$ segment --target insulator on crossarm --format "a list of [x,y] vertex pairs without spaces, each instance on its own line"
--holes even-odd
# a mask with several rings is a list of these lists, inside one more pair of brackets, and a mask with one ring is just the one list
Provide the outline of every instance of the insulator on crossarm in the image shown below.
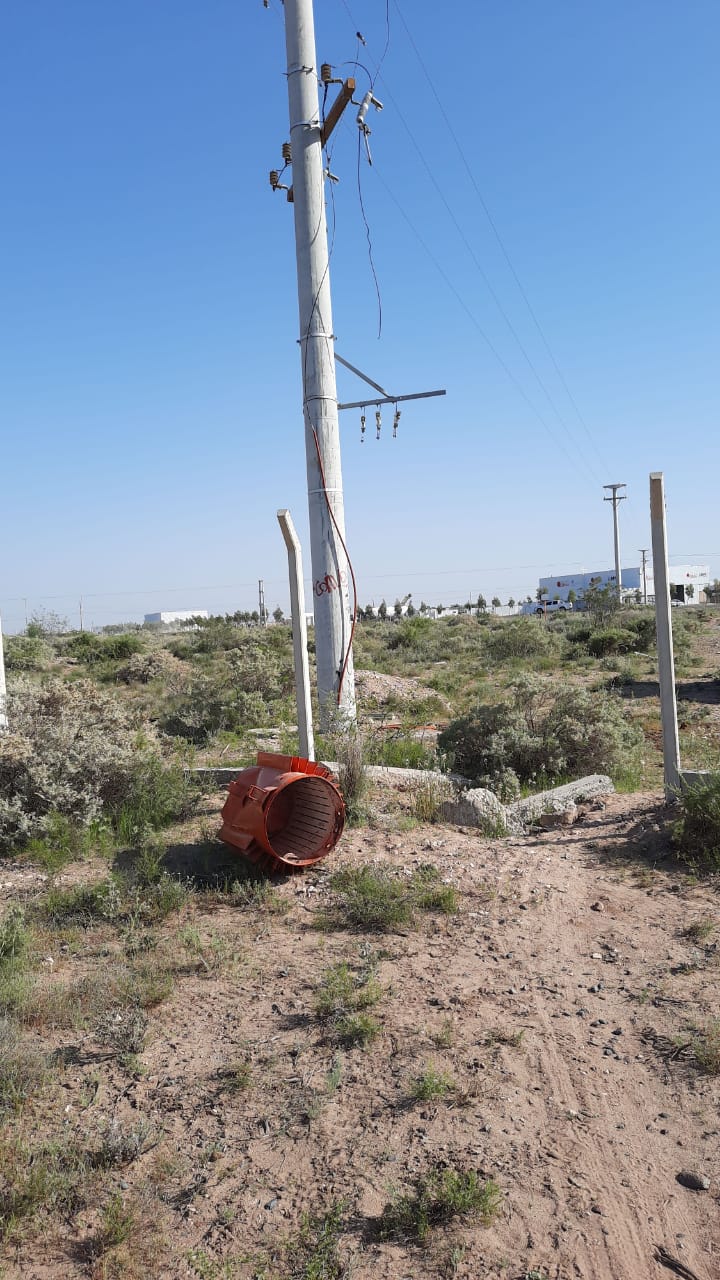
[[279,183],[279,171],[272,169],[269,174],[269,181],[272,188],[276,189]]
[[363,412],[360,419],[361,429],[361,443],[364,443],[365,438],[366,424],[366,416],[364,412]]
[[332,66],[328,63],[321,64],[320,72],[321,82],[325,85],[331,84],[333,79],[332,74]]
[[281,151],[283,160],[284,160],[285,164],[291,164],[292,160],[291,143],[286,141],[282,145]]
[[394,415],[393,426],[393,438],[397,438],[397,432],[401,415],[401,411],[396,407]]
[[380,438],[381,428],[382,422],[380,409],[377,409],[375,414],[376,428],[376,439],[379,440]]

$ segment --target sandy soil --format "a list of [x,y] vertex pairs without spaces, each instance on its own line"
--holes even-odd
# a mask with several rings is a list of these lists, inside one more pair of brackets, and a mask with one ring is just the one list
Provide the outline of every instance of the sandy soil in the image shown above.
[[[346,1222],[339,1249],[354,1280],[404,1280],[456,1276],[462,1279],[654,1280],[674,1272],[656,1259],[659,1245],[700,1280],[720,1278],[720,1079],[700,1072],[683,1033],[720,1015],[715,934],[694,943],[681,934],[694,921],[720,918],[716,887],[694,882],[672,865],[659,795],[633,795],[596,802],[575,827],[493,842],[451,827],[350,830],[326,867],[278,885],[282,911],[198,901],[185,918],[220,958],[208,967],[189,956],[171,997],[152,1012],[142,1074],[129,1075],[84,1033],[76,1033],[64,1077],[66,1126],[82,1134],[102,1116],[130,1126],[147,1119],[155,1139],[137,1161],[109,1175],[105,1185],[135,1206],[137,1229],[120,1254],[92,1261],[98,1216],[93,1207],[0,1256],[4,1280],[75,1280],[85,1276],[238,1277],[295,1275],[288,1261],[261,1269],[302,1217],[342,1200]],[[431,862],[459,892],[460,911],[385,935],[320,931],[316,919],[328,897],[329,872],[358,861],[391,864],[407,872]],[[424,1247],[380,1240],[377,1218],[392,1195],[430,1167],[453,1163],[495,1179],[503,1193],[502,1210],[489,1227],[462,1223],[438,1231]],[[383,1024],[379,1038],[367,1048],[337,1051],[313,1012],[321,971],[341,959],[358,968],[374,966],[385,993],[375,1012]],[[412,1102],[410,1082],[430,1062],[458,1086],[443,1100]],[[240,1061],[250,1064],[247,1087],[230,1090],[226,1071]],[[675,1180],[682,1170],[707,1176],[711,1189],[693,1192]],[[73,962],[58,956],[56,973]]]

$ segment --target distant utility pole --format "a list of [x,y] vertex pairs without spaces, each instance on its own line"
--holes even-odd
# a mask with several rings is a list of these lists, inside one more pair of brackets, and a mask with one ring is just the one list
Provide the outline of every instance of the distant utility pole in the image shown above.
[[643,602],[647,606],[647,586],[646,559],[649,549],[639,549],[642,557],[642,580]]
[[267,624],[267,613],[265,605],[264,586],[264,580],[258,580],[258,589],[259,613],[261,625],[266,626]]
[[[345,720],[354,721],[356,713],[353,661],[351,647],[352,622],[349,586],[350,569],[345,544],[344,512],[325,201],[324,143],[351,97],[355,82],[346,81],[322,126],[320,118],[317,67],[312,0],[285,0],[284,7],[292,173],[301,356],[318,692],[321,721],[325,726],[338,711]],[[277,190],[278,177],[270,181]]]
[[626,483],[615,483],[602,486],[612,491],[611,496],[603,499],[613,503],[614,543],[616,579],[616,590],[620,600],[622,586],[620,557],[618,511],[619,502],[626,499],[626,495],[619,495],[618,490],[626,487]]
[[82,634],[84,627],[83,602],[83,598],[80,597],[79,604],[79,629]]

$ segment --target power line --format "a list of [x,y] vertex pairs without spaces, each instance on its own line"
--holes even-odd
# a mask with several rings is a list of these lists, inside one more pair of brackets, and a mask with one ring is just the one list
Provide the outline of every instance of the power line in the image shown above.
[[552,395],[544,382],[510,318],[506,311],[498,294],[489,278],[436,177],[430,164],[397,102],[388,87],[386,94],[408,135],[445,209],[516,344],[545,398],[571,443],[576,450],[581,461],[595,481],[599,482],[599,476],[594,467],[584,455],[578,443],[566,423]]
[[562,440],[557,437],[548,423],[527,394],[523,386],[515,376],[483,328],[479,321],[457,289],[397,198],[376,168],[376,175],[440,275],[460,305],[515,388],[558,448],[562,451],[572,467],[577,467],[577,461],[570,456]]
[[522,298],[566,394],[600,462],[603,462],[597,443],[584,418],[553,352],[535,311],[532,306],[485,199],[436,88],[429,71],[413,37],[403,13],[397,0],[395,6],[410,43],[436,102],[481,206]]
[[[423,151],[404,115],[388,86],[386,95],[395,110],[456,230],[535,379],[572,446],[577,452],[581,463],[594,482],[600,483],[599,476],[593,465],[585,456],[538,371],[481,263],[456,216]],[[508,367],[482,330],[481,331],[493,352],[518,389],[522,386],[514,376],[509,373]],[[523,390],[524,397],[550,434],[555,443],[560,443]],[[355,20],[346,0],[341,0],[354,25]],[[570,458],[571,465],[576,465]]]

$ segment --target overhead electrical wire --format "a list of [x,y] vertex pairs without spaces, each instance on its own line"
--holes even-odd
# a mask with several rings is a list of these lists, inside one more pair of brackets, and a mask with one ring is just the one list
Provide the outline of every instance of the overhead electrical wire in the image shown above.
[[[423,150],[390,90],[385,79],[386,94],[405,129],[425,169],[455,228],[533,375],[585,470],[595,483],[600,483],[601,479],[591,461],[586,456],[564,419],[556,403],[533,362],[455,214],[426,157]],[[474,316],[473,321],[479,329],[493,353],[518,389],[522,385],[510,372],[507,365],[482,329]],[[556,438],[539,412],[523,390],[524,398],[556,443]],[[396,198],[392,197],[425,249],[429,252],[427,246]],[[354,26],[355,20],[346,0],[341,1]],[[436,266],[440,269],[436,259],[431,255]],[[577,465],[571,458],[572,465]]]
[[390,5],[389,0],[386,0],[385,10],[386,28],[386,36],[385,45],[374,74],[372,82],[373,87],[380,74],[380,72],[388,52],[390,45]]
[[358,129],[357,148],[357,189],[360,209],[365,230],[368,248],[368,257],[377,297],[378,311],[378,341],[381,337],[382,331],[382,298],[373,255],[373,245],[369,223],[366,213],[362,190],[361,169],[362,143],[362,134]]
[[583,464],[597,482],[601,484],[601,478],[587,459],[566,423],[551,394],[544,382],[510,318],[447,198],[428,161],[399,106],[388,89],[386,94],[405,129],[419,157],[461,240],[464,245],[535,380],[572,445],[576,449]]
[[449,277],[406,211],[376,167],[376,175],[382,185],[440,275],[472,323],[516,390],[573,468],[577,467],[577,460],[570,455],[561,438],[557,435],[531,399],[502,356],[465,300]]
[[598,448],[596,439],[587,424],[573,395],[522,283],[471,167],[469,163],[424,60],[421,55],[398,1],[394,0],[394,4],[412,48],[440,111],[448,132],[455,146],[492,231],[522,298],[566,394],[600,462],[604,465],[604,460]]

